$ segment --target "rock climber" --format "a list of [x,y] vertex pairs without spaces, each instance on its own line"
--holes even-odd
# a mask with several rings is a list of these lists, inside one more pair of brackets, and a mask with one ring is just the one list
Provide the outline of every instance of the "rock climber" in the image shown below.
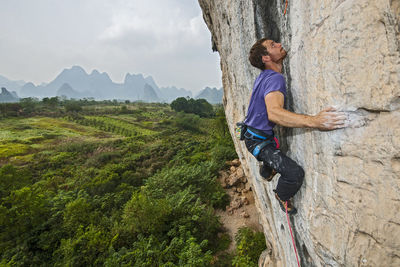
[[266,38],[257,41],[250,50],[249,59],[251,65],[261,70],[261,72],[255,80],[246,118],[244,122],[244,139],[247,149],[262,163],[260,167],[260,175],[268,181],[271,181],[276,172],[281,174],[277,186],[274,192],[281,208],[285,212],[285,204],[289,214],[295,214],[297,211],[292,202],[292,198],[298,191],[303,183],[304,175],[304,169],[293,160],[280,151],[275,137],[273,129],[276,124],[286,127],[299,128],[314,128],[323,131],[327,131],[342,128],[345,126],[346,117],[344,113],[336,111],[334,108],[330,107],[323,110],[314,116],[294,113],[284,109],[284,103],[287,94],[285,80],[282,74],[282,64],[287,54],[281,44]]

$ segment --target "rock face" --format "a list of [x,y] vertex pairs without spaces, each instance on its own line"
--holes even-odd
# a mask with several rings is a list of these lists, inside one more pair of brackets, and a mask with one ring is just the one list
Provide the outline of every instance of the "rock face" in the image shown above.
[[[302,266],[400,266],[400,147],[400,37],[399,32],[400,0],[378,0],[288,1],[287,15],[283,14],[285,1],[245,0],[241,1],[199,0],[204,19],[212,34],[212,48],[220,53],[223,76],[224,104],[231,133],[234,137],[234,124],[244,118],[254,79],[260,73],[248,63],[248,51],[256,40],[265,36],[281,42],[289,52],[284,68],[288,89],[287,108],[297,113],[314,114],[328,106],[335,106],[348,114],[348,128],[329,132],[323,132],[307,129],[278,129],[283,148],[295,160],[303,166],[306,173],[304,184],[294,200],[299,212],[291,221]],[[271,183],[264,182],[258,173],[258,163],[247,151],[243,143],[235,139],[235,145],[245,171],[252,184],[269,249],[260,259],[260,264],[266,266],[297,266],[285,215],[279,208],[272,191],[276,187],[277,175]]]

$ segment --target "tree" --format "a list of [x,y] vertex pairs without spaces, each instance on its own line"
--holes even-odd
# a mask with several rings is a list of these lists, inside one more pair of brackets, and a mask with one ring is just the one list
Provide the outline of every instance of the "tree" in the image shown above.
[[196,114],[202,117],[212,117],[214,114],[213,108],[211,104],[209,103],[204,99],[197,99],[195,104],[198,111],[194,114]]
[[172,109],[178,112],[182,111],[187,113],[188,111],[188,101],[187,99],[183,97],[180,97],[172,101],[170,105]]
[[122,216],[125,227],[132,233],[141,234],[153,234],[158,235],[167,229],[167,222],[172,209],[171,208],[168,203],[165,199],[156,199],[152,198],[141,192],[133,194],[131,199],[126,205]]
[[78,102],[74,101],[69,101],[69,102],[65,104],[65,108],[67,112],[77,112],[82,111],[82,108]]
[[33,112],[35,108],[36,104],[38,101],[35,99],[31,97],[27,97],[29,98],[24,98],[20,99],[20,104],[25,113],[29,113]]
[[198,99],[196,100],[192,98],[187,99],[183,97],[178,97],[180,98],[175,99],[170,105],[172,109],[178,112],[193,113],[202,117],[212,117],[214,114],[213,108],[211,104],[209,103],[204,99]]
[[57,97],[52,97],[50,98],[46,97],[42,99],[43,104],[52,108],[56,107],[59,103],[59,98]]

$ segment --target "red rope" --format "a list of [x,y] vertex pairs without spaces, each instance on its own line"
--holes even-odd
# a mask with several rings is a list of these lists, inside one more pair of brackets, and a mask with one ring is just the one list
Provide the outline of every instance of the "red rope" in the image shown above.
[[286,212],[289,228],[292,240],[295,253],[297,261],[299,267],[301,267],[299,261],[297,252],[294,239],[291,228],[288,212],[287,206],[287,202],[286,200],[285,205]]
[[286,15],[286,12],[288,4],[288,0],[286,0],[285,6],[284,15]]

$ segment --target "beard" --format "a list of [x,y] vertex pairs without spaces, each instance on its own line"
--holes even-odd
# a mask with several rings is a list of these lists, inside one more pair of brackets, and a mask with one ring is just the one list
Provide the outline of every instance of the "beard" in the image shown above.
[[283,48],[281,48],[281,52],[282,56],[281,58],[282,60],[286,58],[287,54],[287,51]]

